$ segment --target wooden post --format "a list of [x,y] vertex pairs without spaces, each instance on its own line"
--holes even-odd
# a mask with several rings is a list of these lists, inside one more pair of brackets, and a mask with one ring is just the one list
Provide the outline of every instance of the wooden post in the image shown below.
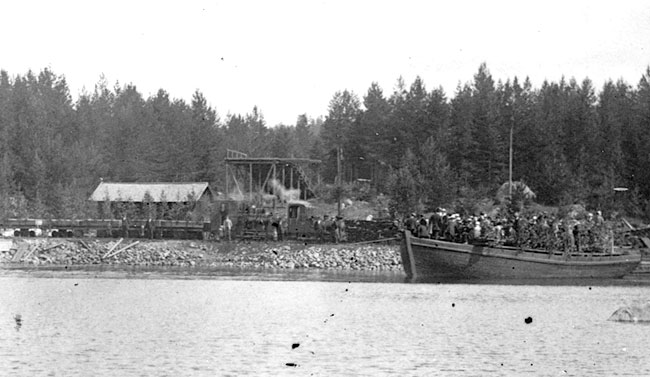
[[229,169],[228,164],[226,161],[225,170],[225,184],[226,192],[225,190],[226,198],[229,194]]
[[249,201],[252,201],[252,164],[253,163],[249,163]]
[[[277,185],[277,161],[273,163],[273,177],[274,185]],[[273,208],[274,217],[275,216],[277,216],[276,211],[276,198],[277,194],[275,188],[274,189]]]
[[341,176],[341,149],[339,146],[337,149],[337,176],[336,180],[337,188],[337,216],[341,216],[342,209],[341,202],[341,183],[342,185]]
[[272,166],[273,170],[273,180],[277,180],[277,162],[274,162]]
[[513,102],[511,116],[511,121],[509,137],[509,200],[512,201],[512,193],[513,177],[512,179],[513,171],[513,133],[515,122],[515,107]]

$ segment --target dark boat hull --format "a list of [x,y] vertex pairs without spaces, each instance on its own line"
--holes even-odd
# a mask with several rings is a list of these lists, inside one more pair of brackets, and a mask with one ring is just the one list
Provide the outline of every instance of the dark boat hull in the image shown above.
[[519,280],[532,279],[592,279],[621,278],[636,268],[642,259],[638,250],[626,249],[610,254],[602,254],[584,253],[567,255],[563,253],[538,250],[530,250],[511,247],[496,247],[465,244],[413,237],[406,231],[401,248],[402,262],[409,281],[424,282],[447,278],[456,279],[515,279]]

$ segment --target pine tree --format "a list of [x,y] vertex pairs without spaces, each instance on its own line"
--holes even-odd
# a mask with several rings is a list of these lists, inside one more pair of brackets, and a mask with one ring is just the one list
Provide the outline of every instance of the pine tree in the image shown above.
[[379,188],[385,185],[387,169],[381,169],[392,163],[397,166],[396,156],[392,156],[389,152],[390,142],[389,132],[390,108],[388,101],[384,96],[382,89],[378,84],[373,82],[366,95],[363,99],[363,104],[366,110],[361,113],[358,125],[354,130],[353,136],[359,140],[360,153],[366,163],[364,168],[370,171],[365,173],[365,178],[371,179],[372,184],[375,188]]
[[221,140],[218,136],[218,132],[219,118],[215,110],[208,106],[206,99],[201,92],[196,91],[193,96],[191,105],[192,119],[191,140],[192,160],[192,168],[195,172],[194,176],[195,180],[211,182],[215,180],[219,174],[223,165],[223,161],[217,158],[218,149],[223,147],[220,144]]
[[427,140],[422,149],[422,156],[419,169],[422,176],[422,182],[423,202],[430,210],[451,202],[454,198],[456,191],[456,178],[449,165],[441,147],[435,137],[431,136]]
[[[342,92],[336,92],[330,102],[328,111],[328,115],[322,127],[321,136],[324,148],[328,153],[325,170],[325,178],[333,182],[336,175],[337,166],[336,164],[338,151],[340,150],[345,162],[343,164],[343,169],[349,169],[353,167],[352,161],[355,157],[358,159],[355,146],[356,142],[351,139],[351,132],[360,115],[360,103],[356,95],[352,92],[346,90]],[[342,175],[346,172],[343,170]]]

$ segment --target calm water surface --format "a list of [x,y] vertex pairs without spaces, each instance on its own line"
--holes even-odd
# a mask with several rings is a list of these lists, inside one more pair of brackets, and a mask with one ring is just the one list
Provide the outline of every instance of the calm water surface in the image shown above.
[[[226,376],[293,375],[297,376],[386,375],[458,376],[515,375],[581,376],[650,375],[650,326],[610,322],[606,319],[621,305],[648,301],[648,286],[563,286],[452,284],[403,284],[397,276],[301,276],[297,279],[259,273],[253,274],[191,277],[149,272],[81,271],[42,271],[0,270],[0,375],[40,376]],[[18,313],[22,319],[19,327],[14,317]]]

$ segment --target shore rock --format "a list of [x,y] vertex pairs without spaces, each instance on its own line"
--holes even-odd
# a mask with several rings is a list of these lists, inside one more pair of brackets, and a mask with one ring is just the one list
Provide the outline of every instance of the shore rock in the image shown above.
[[14,238],[12,249],[0,252],[0,264],[55,265],[96,265],[100,264],[146,266],[225,267],[284,269],[352,270],[359,271],[402,271],[401,260],[398,245],[365,244],[361,245],[345,244],[308,244],[290,241],[284,242],[221,242],[173,240],[125,240],[121,242],[114,239],[67,239],[45,238]]

